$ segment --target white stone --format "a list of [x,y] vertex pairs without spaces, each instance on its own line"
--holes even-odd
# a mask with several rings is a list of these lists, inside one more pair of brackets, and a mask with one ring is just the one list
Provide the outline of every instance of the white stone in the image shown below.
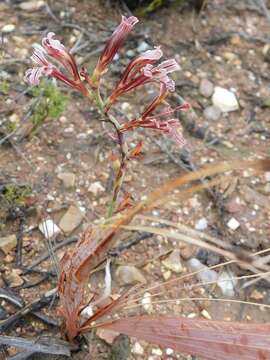
[[19,7],[21,10],[28,11],[35,11],[39,10],[43,7],[45,6],[45,2],[42,0],[35,1],[37,0],[33,1],[27,1],[20,4],[19,3]]
[[166,351],[166,355],[171,356],[169,355],[173,355],[174,351],[173,349],[169,348],[167,348]]
[[230,229],[234,231],[238,229],[240,225],[240,224],[236,219],[232,217],[227,223],[227,225]]
[[143,355],[144,353],[144,349],[139,342],[135,342],[132,348],[132,353],[134,353],[136,355]]
[[265,172],[264,177],[265,175],[265,180],[268,182],[270,182],[270,172]]
[[152,350],[152,354],[155,355],[162,356],[163,353],[161,349],[159,348],[153,348]]
[[151,299],[151,293],[147,292],[143,295],[142,301],[141,302],[144,309],[147,313],[152,313],[153,311],[153,307]]
[[213,105],[218,107],[222,112],[230,112],[235,111],[239,109],[239,105],[236,97],[234,93],[224,88],[219,87],[215,87],[214,93],[212,97],[212,101]]
[[137,51],[140,53],[145,51],[149,49],[150,48],[149,44],[144,41],[143,40],[137,48]]
[[38,225],[39,230],[42,232],[46,239],[49,239],[56,235],[61,231],[59,227],[56,225],[52,219],[49,219],[45,220]]
[[196,230],[202,231],[206,229],[208,225],[207,219],[206,218],[202,218],[196,222],[195,227]]
[[94,194],[94,195],[98,195],[100,193],[105,191],[105,189],[100,182],[99,183],[98,181],[93,183],[89,186],[88,191]]
[[205,318],[209,320],[211,320],[212,319],[210,314],[209,313],[206,309],[204,309],[201,311],[201,315]]
[[7,33],[11,32],[15,30],[15,25],[13,24],[7,24],[3,26],[1,30],[2,32]]
[[236,276],[229,270],[225,270],[227,271],[223,271],[218,277],[217,284],[221,290],[224,296],[231,297],[232,297],[235,295],[235,291],[234,291],[236,284],[237,286],[237,281],[234,277]]

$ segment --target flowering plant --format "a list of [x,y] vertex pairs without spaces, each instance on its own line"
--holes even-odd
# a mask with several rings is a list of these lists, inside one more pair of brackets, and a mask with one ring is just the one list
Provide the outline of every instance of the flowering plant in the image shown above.
[[[138,20],[135,16],[127,17],[122,17],[121,23],[112,34],[98,60],[96,67],[91,75],[84,69],[79,69],[74,58],[66,48],[55,38],[55,34],[51,32],[42,40],[42,46],[36,45],[32,57],[35,67],[26,71],[25,80],[32,85],[37,85],[42,77],[47,76],[55,78],[90,99],[98,107],[102,120],[112,124],[116,134],[115,138],[120,149],[121,161],[115,161],[118,165],[114,185],[112,199],[109,205],[105,227],[92,226],[84,231],[75,247],[66,251],[60,263],[60,273],[58,281],[58,292],[60,300],[60,310],[64,320],[64,327],[67,338],[71,341],[82,333],[98,328],[113,330],[167,347],[212,360],[219,358],[226,360],[237,358],[242,360],[257,359],[268,359],[270,355],[269,324],[261,325],[209,321],[198,319],[190,319],[174,314],[174,316],[161,315],[157,316],[151,315],[135,316],[99,323],[95,321],[111,313],[116,308],[124,308],[128,300],[135,306],[140,299],[134,288],[116,297],[110,299],[111,287],[110,259],[105,266],[105,289],[102,295],[94,294],[90,300],[85,301],[85,292],[89,274],[104,261],[105,255],[118,236],[120,230],[131,222],[133,218],[141,212],[152,209],[162,197],[178,187],[219,173],[236,169],[249,168],[264,170],[269,169],[270,160],[250,161],[242,162],[238,160],[230,163],[220,164],[197,171],[172,180],[150,194],[146,200],[138,203],[118,217],[112,218],[115,213],[127,208],[129,200],[127,196],[122,203],[118,203],[118,197],[128,161],[137,156],[141,152],[142,143],[138,143],[134,149],[129,149],[124,133],[138,128],[153,129],[171,137],[180,147],[185,144],[178,119],[170,116],[177,111],[186,111],[190,108],[187,103],[172,108],[168,102],[169,94],[175,90],[175,83],[170,77],[171,73],[181,68],[173,58],[159,62],[163,55],[159,46],[147,51],[130,61],[112,92],[106,99],[103,95],[101,81],[114,57]],[[158,87],[159,93],[144,109],[139,116],[125,122],[119,121],[114,114],[114,107],[122,96],[149,83]],[[185,189],[185,194],[219,183],[217,178],[207,183],[203,182]],[[178,238],[176,231],[157,232],[155,228],[147,227],[137,227],[137,229]],[[205,247],[230,256],[234,263],[238,257],[234,252],[230,254],[226,245],[226,252],[212,244]],[[202,240],[194,239],[185,235],[193,243],[202,245]],[[176,280],[184,279],[187,275],[167,282],[167,285]],[[159,283],[149,289],[156,289],[164,284]],[[158,113],[156,109],[162,106],[162,110]],[[197,301],[206,298],[192,298]],[[241,262],[246,261],[239,257]]]
[[[37,85],[42,77],[52,77],[58,80],[87,97],[96,104],[103,118],[114,126],[116,133],[116,141],[120,147],[121,157],[120,165],[117,171],[112,200],[108,213],[108,217],[114,213],[119,192],[128,160],[132,154],[125,140],[124,133],[139,128],[147,128],[157,130],[171,137],[174,141],[182,147],[185,143],[178,119],[174,118],[168,118],[168,116],[179,110],[185,111],[189,109],[189,104],[185,104],[174,108],[170,107],[167,102],[168,95],[175,90],[175,84],[169,75],[181,68],[173,58],[158,63],[164,54],[160,47],[156,47],[139,55],[128,64],[119,81],[107,99],[103,98],[101,86],[102,76],[107,72],[108,68],[114,57],[133,28],[139,22],[135,16],[124,17],[107,42],[99,58],[92,75],[89,75],[85,68],[79,70],[74,58],[60,41],[55,39],[55,34],[50,31],[42,41],[42,46],[34,45],[34,52],[31,58],[35,65],[32,69],[26,70],[25,79],[29,84]],[[159,87],[159,93],[156,97],[144,110],[140,116],[121,124],[113,114],[113,106],[124,95],[147,84],[153,84]],[[162,105],[167,108],[159,113],[155,114],[156,109]],[[62,66],[63,72],[59,67]]]
[[[121,22],[108,40],[91,76],[85,68],[79,69],[74,58],[62,43],[55,39],[55,34],[50,32],[42,40],[42,45],[35,45],[33,54],[31,58],[35,65],[26,71],[25,80],[32,85],[38,85],[42,77],[52,77],[79,92],[97,106],[103,120],[113,125],[116,134],[114,138],[120,148],[121,161],[114,161],[117,165],[112,197],[107,214],[107,221],[116,213],[128,207],[129,203],[129,196],[125,197],[124,201],[118,203],[118,198],[128,161],[140,153],[142,144],[138,143],[134,149],[130,149],[125,138],[125,133],[138,128],[154,129],[171,137],[174,141],[182,147],[185,143],[178,119],[169,117],[177,110],[187,111],[189,107],[188,103],[172,108],[167,101],[169,94],[175,90],[175,83],[170,77],[171,73],[181,68],[173,58],[159,62],[163,55],[161,48],[156,47],[141,54],[131,61],[123,72],[121,77],[109,96],[105,99],[102,90],[101,81],[103,76],[108,70],[110,64],[130,32],[139,20],[133,16],[127,18],[123,16]],[[87,270],[82,270],[84,265],[91,262],[94,253],[97,259],[100,248],[103,252],[106,247],[96,242],[96,251],[93,233],[91,229],[90,233],[85,233],[75,249],[73,255],[67,252],[62,261],[62,270],[59,281],[59,290],[62,312],[65,318],[68,337],[71,339],[77,335],[83,327],[79,320],[80,309],[83,299],[85,282],[79,273],[87,274]],[[147,84],[152,84],[158,87],[159,91],[156,97],[145,108],[139,116],[123,123],[119,121],[114,114],[114,107],[122,96]],[[109,233],[100,243],[108,243],[113,236]],[[83,261],[79,255],[85,246],[85,251],[84,255],[87,260]],[[156,109],[161,106],[165,106],[161,112],[156,113]],[[91,250],[88,255],[87,250],[90,245],[89,239],[92,241]],[[106,292],[110,286],[110,281],[106,280]],[[106,272],[108,274],[108,264]]]

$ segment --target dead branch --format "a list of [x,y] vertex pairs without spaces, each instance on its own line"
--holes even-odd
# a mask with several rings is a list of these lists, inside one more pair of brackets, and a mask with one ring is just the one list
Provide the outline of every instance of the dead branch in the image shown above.
[[8,336],[0,335],[0,344],[21,348],[32,351],[36,353],[42,353],[59,355],[63,355],[70,356],[70,347],[68,343],[60,339],[48,337],[43,337],[38,339],[29,340],[19,337]]

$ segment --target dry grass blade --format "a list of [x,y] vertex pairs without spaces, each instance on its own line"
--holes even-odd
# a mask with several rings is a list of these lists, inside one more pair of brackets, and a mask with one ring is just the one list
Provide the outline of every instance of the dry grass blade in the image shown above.
[[[169,280],[168,281],[159,283],[147,288],[140,291],[137,290],[136,293],[137,298],[136,299],[132,298],[129,302],[137,301],[135,300],[141,300],[141,297],[146,291],[149,292],[165,286],[168,287],[168,286],[180,281],[183,281],[196,275],[203,271],[205,269],[201,269]],[[237,262],[237,260],[230,260],[207,268],[210,270],[217,269],[218,269],[227,265],[229,265]],[[244,276],[242,277],[244,278],[258,277],[257,278],[263,277],[269,273],[258,273],[260,274],[256,274]],[[270,248],[267,248],[251,255],[251,259],[252,258],[270,251]],[[201,283],[201,285],[207,285],[207,283]],[[162,294],[160,293],[155,293],[154,297],[156,295]],[[191,286],[195,286],[197,285],[199,286],[198,282],[197,284]],[[137,296],[142,295],[139,297]],[[232,278],[229,279],[232,280]]]
[[178,316],[155,316],[145,315],[130,317],[99,325],[101,327],[105,329],[117,331],[139,339],[157,344],[163,347],[169,347],[178,351],[202,357],[209,360],[230,360],[234,359],[243,360],[265,360],[270,358],[270,324],[261,325],[240,323],[234,322],[208,321],[200,319],[189,319]]
[[[202,240],[191,237],[184,234],[178,233],[170,229],[162,229],[154,227],[149,226],[133,225],[126,225],[121,227],[131,231],[140,231],[147,232],[158,235],[164,236],[170,239],[181,241],[212,251],[225,257],[235,261],[238,260],[241,265],[246,268],[255,273],[260,271],[247,261],[244,259],[240,261],[235,253],[231,251],[221,249],[217,246],[210,244]],[[267,271],[269,266],[261,265],[260,268]]]
[[[245,168],[251,168],[255,170],[261,170],[270,169],[270,159],[265,160],[247,161],[238,160],[209,166],[196,172],[186,174],[166,184],[150,194],[147,200],[140,203],[129,210],[123,215],[113,220],[111,224],[112,229],[102,229],[98,227],[93,228],[84,232],[80,240],[76,245],[74,249],[67,251],[60,264],[59,292],[61,313],[65,319],[65,330],[70,341],[79,334],[81,330],[80,312],[84,302],[84,293],[86,284],[90,273],[100,262],[104,260],[105,255],[114,242],[117,235],[123,226],[128,225],[133,219],[137,215],[156,205],[158,201],[164,201],[166,195],[176,188],[200,179],[227,171]],[[185,189],[184,198],[189,194],[220,182],[220,179],[214,179],[206,183],[191,186],[189,189]],[[236,260],[232,253],[226,250],[221,250],[216,246],[208,244],[208,248],[232,259]],[[195,242],[199,246],[206,244],[202,241],[189,237],[186,241]],[[175,233],[174,238],[180,237],[183,241],[183,234],[180,235]],[[154,234],[158,230],[154,228],[150,229]],[[100,311],[98,315],[102,316],[104,312]]]
[[[226,282],[230,282],[235,280],[254,279],[259,279],[264,278],[270,275],[270,271],[266,273],[262,273],[249,275],[245,275],[236,277],[231,277],[228,279],[218,280],[221,283]],[[184,285],[176,288],[179,290],[184,290],[189,291],[197,287],[212,285],[216,284],[217,280],[214,281],[200,282],[199,282],[195,284]],[[138,293],[136,293],[136,297],[128,300],[128,307],[126,302],[125,306],[126,304],[125,309],[129,308],[129,305],[138,301],[142,300],[142,295],[138,297]],[[164,294],[164,290],[159,292],[156,292],[150,296],[153,298]],[[159,285],[164,287],[169,284],[172,282],[168,281],[161,284]],[[146,292],[148,292],[152,289],[145,289],[140,293],[142,294]],[[184,277],[180,277],[178,278],[174,278],[174,283],[176,279],[177,280],[180,281]],[[263,304],[257,303],[252,303],[256,306],[260,306]],[[155,289],[159,287],[156,284]],[[179,299],[171,299],[175,301]],[[250,303],[249,303],[250,306],[252,304]],[[266,307],[268,306],[267,304]]]

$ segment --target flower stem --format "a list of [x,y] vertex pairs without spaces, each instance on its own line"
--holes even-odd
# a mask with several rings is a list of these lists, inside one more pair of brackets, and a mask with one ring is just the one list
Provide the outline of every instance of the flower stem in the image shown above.
[[122,183],[124,178],[125,172],[127,166],[128,152],[127,146],[124,140],[123,134],[120,130],[121,126],[115,117],[107,112],[105,104],[102,99],[101,94],[100,96],[99,85],[93,95],[96,103],[100,111],[108,121],[114,126],[117,137],[118,143],[120,147],[120,151],[121,159],[120,165],[115,176],[112,198],[109,205],[106,218],[110,218],[113,214],[115,209],[119,193],[121,189]]

